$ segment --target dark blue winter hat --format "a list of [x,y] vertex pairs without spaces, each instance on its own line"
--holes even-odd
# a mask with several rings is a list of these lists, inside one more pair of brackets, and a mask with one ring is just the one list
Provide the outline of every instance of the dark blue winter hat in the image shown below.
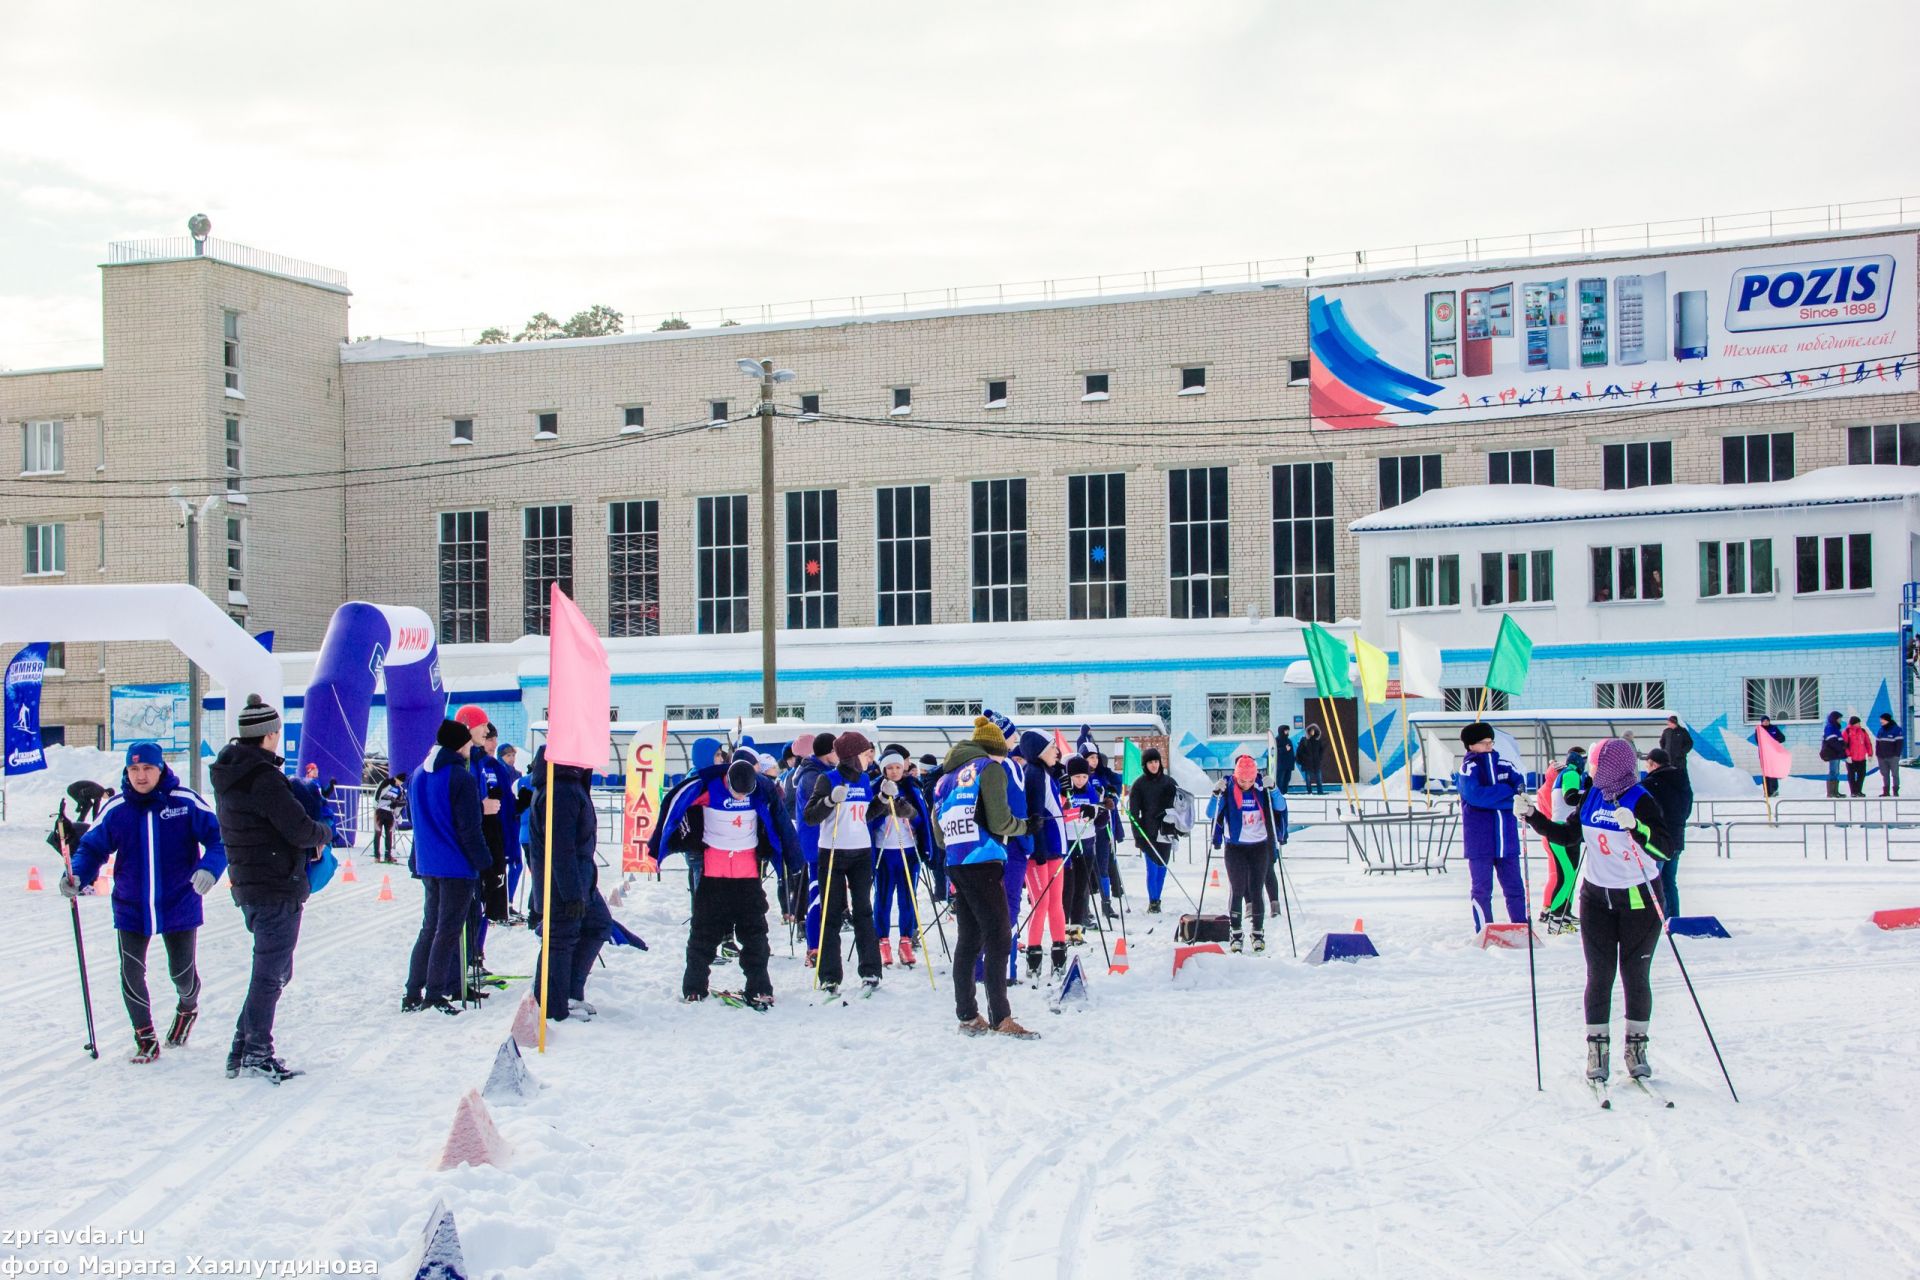
[[160,745],[151,741],[142,741],[131,744],[127,750],[125,764],[130,767],[135,764],[141,764],[159,768],[164,767],[164,758]]
[[989,708],[984,708],[982,713],[985,718],[993,723],[1000,731],[1003,737],[1010,743],[1016,742],[1019,737],[1019,732],[1016,724],[1009,718]]

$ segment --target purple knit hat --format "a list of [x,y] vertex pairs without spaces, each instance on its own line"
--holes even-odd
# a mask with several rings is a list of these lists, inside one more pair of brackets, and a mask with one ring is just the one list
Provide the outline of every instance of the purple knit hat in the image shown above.
[[1639,781],[1638,763],[1633,747],[1622,739],[1612,738],[1597,743],[1590,754],[1589,763],[1594,784],[1610,802]]

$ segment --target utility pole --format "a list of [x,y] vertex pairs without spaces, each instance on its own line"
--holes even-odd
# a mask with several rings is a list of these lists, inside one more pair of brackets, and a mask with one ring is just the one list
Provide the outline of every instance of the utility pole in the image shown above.
[[760,440],[761,558],[762,608],[763,721],[770,724],[778,721],[776,656],[777,592],[774,577],[776,560],[774,545],[775,514],[774,449],[774,365],[770,359],[762,359],[761,365]]

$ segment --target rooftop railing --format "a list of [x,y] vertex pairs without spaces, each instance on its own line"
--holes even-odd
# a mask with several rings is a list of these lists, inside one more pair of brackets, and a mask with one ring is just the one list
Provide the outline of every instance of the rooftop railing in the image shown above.
[[109,242],[108,264],[121,264],[166,261],[203,256],[233,265],[344,289],[348,286],[346,272],[232,242],[209,237],[201,248],[191,237],[165,237],[149,240]]

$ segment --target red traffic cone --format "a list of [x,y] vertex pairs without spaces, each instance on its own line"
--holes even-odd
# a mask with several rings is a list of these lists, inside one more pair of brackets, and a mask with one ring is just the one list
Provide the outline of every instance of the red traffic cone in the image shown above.
[[1116,941],[1109,970],[1109,974],[1126,974],[1129,970],[1127,940],[1123,937]]
[[1362,918],[1356,918],[1352,931],[1357,934],[1365,932]]
[[383,874],[381,886],[376,899],[382,901],[391,901],[395,899],[391,887],[390,876]]
[[26,887],[28,892],[40,892],[44,889],[37,866],[30,866]]
[[357,882],[358,878],[354,868],[352,860],[349,856],[344,862],[340,874],[341,882]]
[[1216,888],[1220,886],[1220,874],[1219,869],[1215,868],[1211,874],[1211,886]]

